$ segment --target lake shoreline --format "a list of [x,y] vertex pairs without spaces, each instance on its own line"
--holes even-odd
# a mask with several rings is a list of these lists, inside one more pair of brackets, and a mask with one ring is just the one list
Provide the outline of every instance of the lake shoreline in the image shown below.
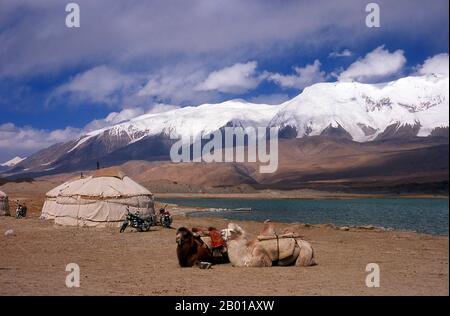
[[[432,237],[449,237],[449,234],[436,234],[420,232],[414,230],[398,229],[393,228],[389,227],[378,226],[370,224],[364,225],[338,225],[331,223],[314,223],[292,222],[283,221],[271,220],[273,222],[282,225],[297,225],[301,227],[326,228],[330,228],[341,231],[368,232],[370,231],[375,232],[389,232],[406,233]],[[176,214],[187,217],[209,219],[221,219],[232,222],[235,221],[224,216],[223,217],[217,216],[218,217],[210,216],[194,216],[197,214],[201,214],[207,212],[212,212],[208,209],[204,209],[192,210],[192,207],[185,207],[177,205],[177,209],[181,211]],[[252,220],[240,220],[243,222],[251,222],[260,223],[260,221]],[[226,214],[227,211],[216,211],[219,213]]]
[[288,192],[280,191],[260,191],[262,192],[248,193],[153,193],[157,199],[244,199],[285,200],[336,200],[359,199],[400,199],[404,198],[413,199],[449,199],[449,195],[419,194],[368,194],[348,193],[334,192],[312,191],[305,192],[301,191]]

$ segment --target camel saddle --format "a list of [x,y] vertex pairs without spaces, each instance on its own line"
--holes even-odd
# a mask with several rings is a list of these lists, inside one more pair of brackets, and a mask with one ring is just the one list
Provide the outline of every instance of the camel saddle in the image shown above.
[[258,236],[257,238],[259,242],[258,243],[268,254],[272,261],[277,261],[285,259],[293,255],[295,250],[297,246],[297,242],[295,238],[300,236],[290,233],[289,234],[279,235],[266,235]]
[[198,236],[203,242],[206,245],[211,249],[215,249],[226,246],[226,242],[223,239],[219,231],[214,229],[205,232],[204,230],[200,235],[197,231],[195,236]]
[[209,249],[213,249],[211,237],[207,236],[203,236],[199,238],[203,241],[203,242]]
[[211,239],[211,244],[212,248],[217,248],[225,246],[226,244],[222,237],[220,232],[219,231],[214,229],[215,230],[209,230],[209,235]]

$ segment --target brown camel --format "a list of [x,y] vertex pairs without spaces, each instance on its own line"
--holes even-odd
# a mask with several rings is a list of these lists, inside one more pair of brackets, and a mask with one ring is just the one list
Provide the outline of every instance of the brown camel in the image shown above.
[[209,247],[198,235],[196,237],[188,228],[182,227],[177,230],[176,236],[177,248],[177,255],[180,267],[190,267],[200,265],[201,262],[207,262],[213,264],[217,264],[224,263],[228,262],[228,257],[225,252],[225,254],[218,256],[213,251],[214,249]]

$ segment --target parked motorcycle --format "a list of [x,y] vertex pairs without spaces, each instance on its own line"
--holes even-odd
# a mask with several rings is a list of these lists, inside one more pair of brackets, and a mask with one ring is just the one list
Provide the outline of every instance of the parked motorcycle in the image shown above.
[[27,211],[27,207],[23,205],[19,204],[16,209],[16,218],[18,219],[26,217]]
[[137,229],[139,232],[148,231],[149,231],[152,225],[153,227],[156,223],[154,216],[151,215],[145,218],[141,218],[139,215],[139,211],[134,214],[130,212],[128,208],[127,209],[127,215],[120,229],[120,233],[124,232],[127,227],[130,226]]
[[173,219],[171,215],[167,210],[166,212],[167,203],[164,207],[160,208],[159,213],[160,211],[159,218],[159,224],[164,227],[166,228],[170,228],[173,221]]

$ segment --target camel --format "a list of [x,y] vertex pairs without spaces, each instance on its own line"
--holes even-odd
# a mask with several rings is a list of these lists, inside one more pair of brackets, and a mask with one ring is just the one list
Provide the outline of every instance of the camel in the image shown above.
[[201,262],[207,262],[213,264],[217,264],[229,262],[226,253],[218,255],[214,252],[215,248],[210,248],[199,236],[195,236],[190,230],[184,227],[182,227],[177,230],[176,236],[177,248],[177,255],[180,267],[188,267],[199,266]]
[[288,266],[292,265],[299,266],[312,266],[316,264],[314,256],[314,251],[311,245],[300,237],[289,231],[285,231],[283,235],[277,235],[273,226],[272,222],[269,220],[265,222],[265,227],[257,239],[250,240],[247,233],[238,225],[234,223],[229,223],[228,228],[221,232],[227,242],[228,253],[228,257],[233,266],[238,267],[269,267],[274,265],[283,266]]

